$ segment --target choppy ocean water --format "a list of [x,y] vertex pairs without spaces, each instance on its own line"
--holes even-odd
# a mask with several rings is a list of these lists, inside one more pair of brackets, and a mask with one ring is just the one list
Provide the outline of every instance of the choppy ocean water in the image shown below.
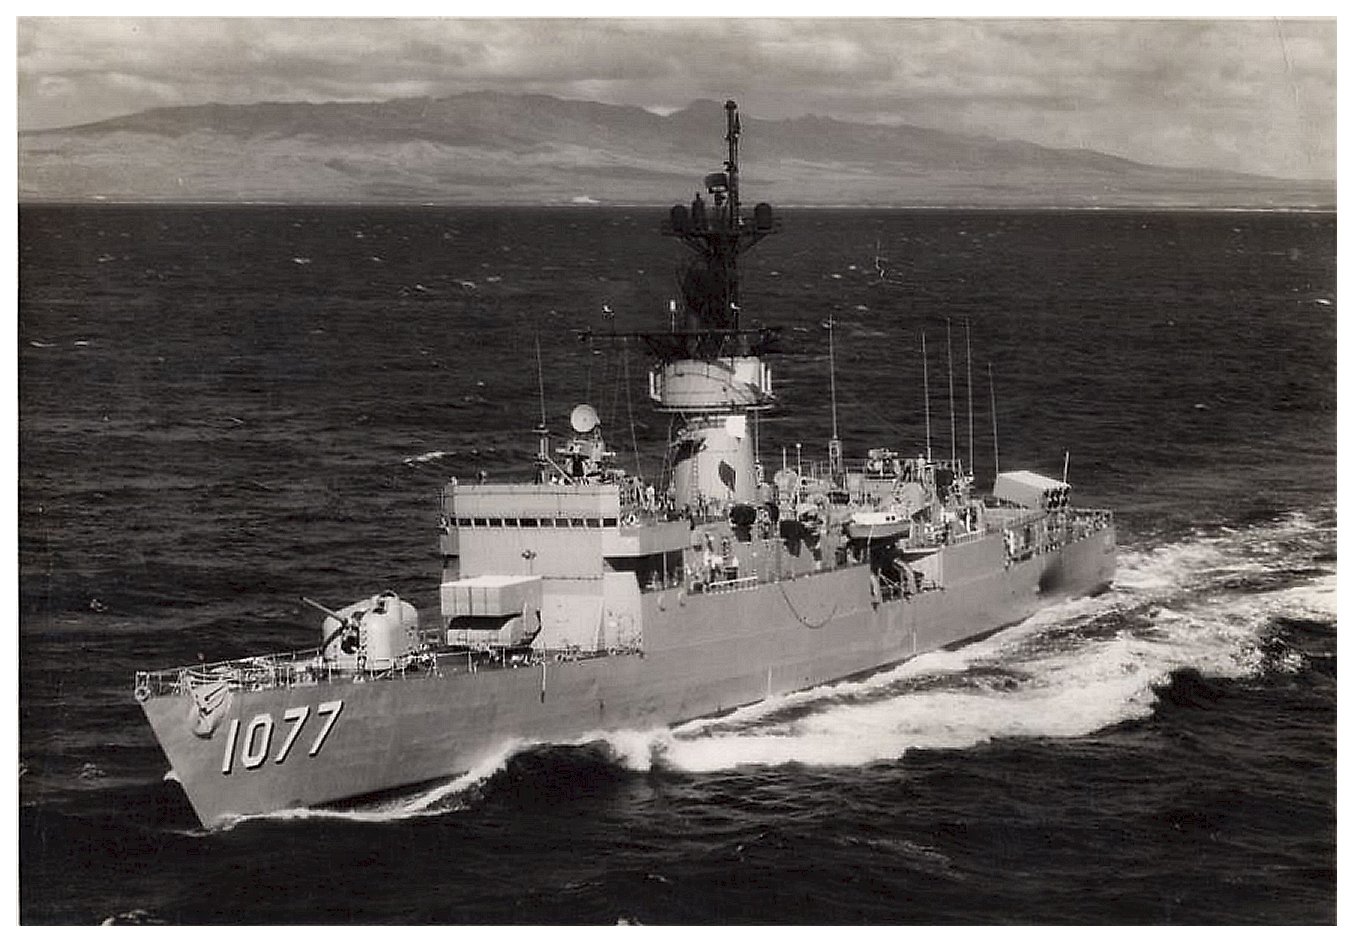
[[[436,490],[444,476],[525,471],[539,411],[533,342],[540,336],[551,424],[561,430],[574,402],[595,403],[617,450],[655,472],[666,425],[646,410],[643,353],[596,355],[569,328],[600,325],[607,304],[621,329],[662,326],[679,250],[655,234],[662,211],[393,208],[22,207],[19,237],[20,918],[25,922],[356,923],[1066,923],[1333,922],[1335,915],[1335,217],[1326,214],[785,211],[786,229],[747,257],[743,318],[785,325],[786,355],[775,364],[783,409],[761,427],[764,455],[822,450],[830,429],[823,319],[835,319],[842,432],[848,454],[879,444],[916,451],[925,441],[919,330],[929,342],[935,448],[950,449],[945,326],[954,338],[958,451],[989,480],[992,457],[986,365],[995,377],[1001,465],[1059,473],[1066,451],[1077,501],[1116,509],[1121,548],[1117,587],[958,650],[933,653],[872,677],[801,693],[667,731],[636,730],[574,743],[522,745],[454,782],[361,811],[297,812],[202,832],[129,695],[135,669],[315,644],[316,620],[295,602],[301,594],[341,603],[389,586],[430,612],[436,609]],[[967,438],[965,345],[972,330],[975,440]]]

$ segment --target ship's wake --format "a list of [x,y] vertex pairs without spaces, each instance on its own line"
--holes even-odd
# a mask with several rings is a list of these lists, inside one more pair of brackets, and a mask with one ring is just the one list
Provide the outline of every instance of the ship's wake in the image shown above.
[[1207,533],[1148,549],[1122,552],[1114,590],[1095,598],[1072,601],[1043,611],[1019,625],[957,650],[932,652],[861,681],[834,684],[756,704],[725,717],[688,723],[654,739],[655,763],[678,771],[705,772],[752,764],[858,765],[897,759],[911,748],[960,749],[1003,737],[1075,737],[1149,715],[1170,675],[1186,669],[1213,678],[1243,678],[1271,670],[1294,672],[1304,667],[1300,651],[1270,642],[1276,625],[1295,618],[1329,624],[1335,620],[1335,571],[1329,555],[1334,530],[1297,515],[1263,527]]
[[1210,678],[1245,678],[1267,671],[1300,671],[1305,664],[1298,649],[1271,643],[1276,626],[1289,619],[1332,624],[1336,617],[1333,529],[1297,515],[1264,527],[1194,534],[1185,540],[1121,552],[1114,589],[1102,595],[1052,606],[1016,626],[958,649],[933,652],[860,680],[844,681],[766,700],[720,717],[692,721],[672,729],[595,732],[567,743],[512,743],[467,774],[404,797],[352,810],[295,810],[269,816],[291,818],[338,817],[352,821],[387,821],[454,812],[475,806],[526,752],[588,745],[591,754],[630,772],[667,771],[692,774],[767,765],[855,766],[896,760],[912,749],[960,749],[1007,737],[1077,737],[1149,715],[1172,674],[1186,670]]

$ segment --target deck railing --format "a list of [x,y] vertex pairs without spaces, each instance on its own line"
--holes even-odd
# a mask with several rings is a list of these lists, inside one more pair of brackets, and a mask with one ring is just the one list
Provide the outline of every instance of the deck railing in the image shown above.
[[733,579],[723,580],[707,583],[693,583],[691,587],[701,586],[698,590],[701,594],[713,594],[726,593],[755,587],[763,582],[758,575],[753,575]]
[[574,648],[532,650],[518,654],[470,650],[464,651],[421,651],[399,658],[385,666],[353,668],[340,667],[324,660],[317,648],[257,656],[157,671],[138,671],[135,676],[134,694],[138,701],[160,696],[188,695],[194,689],[224,684],[232,691],[253,691],[336,683],[361,683],[463,674],[468,675],[534,666],[543,662],[575,661],[603,657],[640,654],[642,646],[636,643],[597,650]]

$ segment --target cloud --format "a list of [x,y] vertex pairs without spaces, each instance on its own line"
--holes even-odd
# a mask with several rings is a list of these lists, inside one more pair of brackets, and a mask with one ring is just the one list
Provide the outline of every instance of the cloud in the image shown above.
[[1206,165],[1291,176],[1334,176],[1335,30],[1333,21],[1216,20],[652,19],[496,19],[20,18],[16,29],[20,127],[58,126],[159,106],[215,102],[365,100],[490,89],[553,94],[670,111],[698,98],[737,97],[749,117],[789,117],[813,113],[851,120],[910,122],[1060,146],[1084,146],[1150,162]]

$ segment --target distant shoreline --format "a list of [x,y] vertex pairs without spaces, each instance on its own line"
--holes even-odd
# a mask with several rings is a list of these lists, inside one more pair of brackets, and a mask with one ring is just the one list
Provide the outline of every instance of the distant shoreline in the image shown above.
[[[664,211],[670,206],[666,203],[597,202],[593,203],[535,202],[486,203],[467,201],[384,201],[248,200],[127,200],[96,198],[74,199],[18,199],[17,207],[122,207],[245,208],[249,207],[482,209],[505,210],[529,209],[589,212],[624,209]],[[1337,204],[1292,205],[1288,206],[1191,204],[1187,203],[1090,205],[1086,204],[1051,205],[1047,204],[801,204],[781,203],[776,209],[800,211],[958,212],[1098,213],[1131,212],[1326,214],[1337,214]]]

